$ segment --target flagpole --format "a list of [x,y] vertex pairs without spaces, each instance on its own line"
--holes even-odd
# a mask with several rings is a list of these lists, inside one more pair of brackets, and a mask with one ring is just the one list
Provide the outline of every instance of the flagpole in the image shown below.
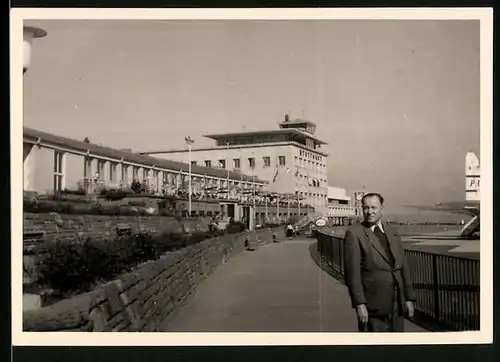
[[279,205],[280,207],[279,203],[280,201],[279,196],[279,192],[277,195],[277,211],[278,223],[282,222],[281,221],[281,219],[279,215]]
[[256,223],[256,193],[255,178],[255,174],[253,174],[253,229],[255,229]]
[[240,197],[240,204],[243,200],[243,196],[242,198],[243,192],[243,174],[240,168],[240,193],[239,191]]
[[243,196],[243,176],[241,162],[241,148],[239,148],[239,152],[240,166],[240,181],[239,196],[240,204],[242,203],[243,199],[242,194]]
[[297,199],[298,207],[298,211],[299,219],[301,215],[300,212],[301,212],[300,209],[300,205],[301,207],[300,202],[299,194],[297,191]]
[[[301,202],[299,195],[301,187],[300,183],[298,183],[298,186],[296,190],[296,195],[298,207],[298,218],[299,220],[301,216],[300,211],[300,200]],[[296,179],[298,178],[299,174],[299,169],[298,165],[295,165],[296,169],[296,171],[295,175]]]
[[188,209],[189,215],[190,217],[192,214],[192,209],[191,190],[191,186],[192,188],[191,181],[191,171],[192,173],[191,164],[191,146],[189,143],[188,147],[189,159],[189,173],[188,184],[189,184],[188,188],[189,192],[188,197],[188,205],[189,205]]
[[289,221],[290,219],[290,199],[288,194],[287,196],[287,215]]
[[265,220],[267,224],[268,221],[268,211],[267,200],[268,196],[266,191],[265,200]]
[[[227,165],[226,164],[227,174],[226,178],[227,194],[227,200],[229,200],[229,161]],[[230,142],[226,141],[226,154],[228,157],[228,162],[229,160],[229,143]]]
[[191,153],[191,146],[194,141],[188,136],[189,137],[185,137],[185,140],[188,145],[189,162],[188,167],[188,209],[189,217],[191,217],[192,213],[192,194],[192,174]]

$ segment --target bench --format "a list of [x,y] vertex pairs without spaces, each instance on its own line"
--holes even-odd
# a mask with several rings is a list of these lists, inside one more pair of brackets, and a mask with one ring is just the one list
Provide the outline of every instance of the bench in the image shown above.
[[23,241],[26,243],[31,243],[43,241],[45,236],[45,231],[43,230],[25,230],[23,233]]
[[118,225],[117,223],[116,230],[117,236],[130,236],[132,233],[131,227],[129,224],[123,223],[119,223]]

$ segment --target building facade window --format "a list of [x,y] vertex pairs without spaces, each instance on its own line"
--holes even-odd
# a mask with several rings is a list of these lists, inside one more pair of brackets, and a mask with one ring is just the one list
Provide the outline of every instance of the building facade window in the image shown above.
[[205,166],[207,167],[211,167],[212,165],[211,166],[211,161],[209,160],[205,160]]
[[101,160],[98,160],[97,164],[97,168],[98,178],[100,180],[104,180],[104,165],[105,161]]
[[84,179],[86,180],[90,178],[92,178],[92,158],[85,156],[84,161]]
[[220,161],[219,159],[219,167],[224,168],[226,168],[226,161],[221,159]]
[[155,191],[160,191],[161,189],[161,180],[159,176],[159,172],[158,170],[154,170],[153,172],[154,190]]
[[266,156],[264,157],[263,158],[264,167],[270,167],[271,165],[271,161],[270,157]]
[[233,158],[233,164],[235,169],[240,169],[241,165],[240,164],[240,160],[239,158],[235,158],[234,160]]
[[197,163],[197,161],[191,161],[191,165],[196,165]]
[[121,169],[121,180],[125,182],[128,181],[128,168],[129,166],[122,164]]
[[63,158],[64,154],[60,152],[54,151],[54,165],[53,184],[53,188],[54,192],[58,192],[62,191],[64,187],[63,180],[64,175],[63,168]]
[[282,166],[286,165],[286,160],[285,156],[279,156],[278,159],[279,165]]
[[110,162],[110,181],[116,181],[116,172],[117,164],[114,162]]
[[248,157],[248,161],[249,167],[253,169],[254,167],[255,169],[255,158],[253,157],[249,158]]

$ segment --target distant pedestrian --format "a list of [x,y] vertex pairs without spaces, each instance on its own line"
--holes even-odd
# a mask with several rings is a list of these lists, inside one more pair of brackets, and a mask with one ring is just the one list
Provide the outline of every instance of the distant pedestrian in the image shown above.
[[290,223],[288,223],[286,230],[286,234],[288,238],[292,238],[294,233],[294,228],[292,224]]
[[345,279],[350,295],[352,306],[357,312],[359,332],[404,332],[404,323],[405,311],[410,318],[414,313],[415,294],[413,289],[409,267],[407,263],[399,234],[393,226],[381,222],[384,200],[380,194],[370,193],[364,196],[362,200],[362,206],[364,221],[349,228],[345,235],[344,259],[345,265]]

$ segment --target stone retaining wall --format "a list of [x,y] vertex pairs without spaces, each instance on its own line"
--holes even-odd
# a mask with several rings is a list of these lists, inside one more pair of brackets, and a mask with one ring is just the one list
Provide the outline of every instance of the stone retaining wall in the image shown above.
[[[63,214],[56,215],[47,213],[24,213],[24,229],[25,233],[36,231],[43,231],[45,240],[53,239],[57,237],[62,239],[67,238],[74,238],[78,235],[84,235],[94,238],[115,237],[117,224],[128,224],[133,231],[156,233],[163,231],[176,232],[208,231],[209,218],[201,218],[203,217],[177,219],[173,217],[165,216],[118,216]],[[60,221],[56,222],[59,217]]]
[[282,238],[283,228],[274,229],[263,229],[251,232],[225,235],[204,241],[167,254],[158,260],[147,263],[133,271],[103,285],[92,291],[41,309],[24,312],[23,323],[23,331],[94,331],[98,332],[113,331],[165,331],[168,320],[189,297],[200,282],[210,274],[216,267],[244,249],[245,238],[249,238],[251,244],[272,242],[273,231]]

